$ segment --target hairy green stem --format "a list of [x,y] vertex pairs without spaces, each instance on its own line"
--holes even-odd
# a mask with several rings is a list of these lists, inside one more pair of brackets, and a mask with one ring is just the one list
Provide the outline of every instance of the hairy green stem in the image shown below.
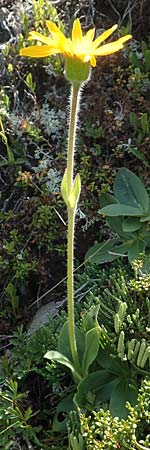
[[72,83],[71,102],[70,118],[69,129],[68,145],[67,160],[67,173],[68,179],[67,177],[68,187],[68,194],[71,192],[73,184],[73,173],[74,161],[75,141],[76,129],[79,100],[80,92],[80,84],[78,83],[74,83],[73,85]]
[[[77,349],[75,333],[74,308],[74,278],[73,274],[74,268],[74,237],[75,217],[76,209],[68,208],[68,237],[67,260],[67,282],[68,304],[68,312],[69,334],[71,351],[74,364],[77,369],[80,370],[80,366]],[[76,129],[78,108],[80,88],[80,84],[75,83],[72,85],[71,102],[70,120],[69,131],[68,147],[67,162],[67,182],[68,196],[71,192],[73,187],[73,173],[74,161],[75,139]]]

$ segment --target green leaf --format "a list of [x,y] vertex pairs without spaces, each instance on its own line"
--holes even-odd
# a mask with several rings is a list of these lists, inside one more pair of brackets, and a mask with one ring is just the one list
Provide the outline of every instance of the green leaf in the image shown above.
[[136,113],[131,111],[129,116],[130,120],[131,127],[132,126],[135,130],[136,132],[138,128],[138,119]]
[[46,359],[55,361],[67,367],[71,370],[72,374],[73,375],[75,379],[81,380],[81,376],[80,375],[76,370],[72,362],[66,357],[62,354],[57,351],[48,351],[44,356]]
[[[67,430],[67,417],[69,412],[75,409],[75,406],[73,400],[73,395],[71,394],[61,400],[57,406],[56,410],[56,414],[55,414],[52,426],[54,431],[57,432],[62,432]],[[60,416],[60,421],[59,419]]]
[[[126,255],[128,252],[130,246],[131,240],[130,240],[120,245],[113,246],[113,245],[106,251],[102,253],[98,252],[100,253],[96,255],[96,259],[93,255],[92,262],[96,264],[101,264],[105,262],[110,262],[116,259],[121,256],[126,256]],[[88,260],[88,255],[93,254],[94,256],[95,252],[95,248],[98,249],[98,245],[101,246],[101,244],[94,245],[96,246],[91,247],[91,249],[87,252],[86,257]],[[118,242],[117,240],[114,241]]]
[[112,194],[106,193],[102,193],[104,194],[100,194],[100,206],[102,207],[106,206],[110,204],[114,204],[118,203],[114,196],[110,195]]
[[145,257],[143,267],[142,266],[141,271],[144,275],[146,273],[150,273],[150,251],[147,251]]
[[[121,204],[128,205],[134,208],[136,208],[143,211],[143,212],[147,212],[148,211],[149,203],[149,199],[148,194],[140,178],[127,168],[121,168],[118,172],[115,179],[114,188],[114,192],[117,199]],[[128,213],[125,215],[134,215],[132,214],[128,214]],[[136,214],[139,215],[139,213]]]
[[58,351],[65,356],[71,361],[72,361],[72,355],[70,345],[69,332],[68,325],[68,321],[66,321],[63,325],[60,331],[60,333],[58,339]]
[[[124,237],[124,233],[122,229],[122,218],[120,217],[107,217],[107,222],[112,230],[113,231],[117,234],[122,237]],[[110,204],[118,204],[117,200],[111,195],[107,193],[105,193],[100,195],[100,203],[101,207],[104,207],[109,205]]]
[[15,166],[16,165],[24,164],[25,160],[25,158],[17,158],[14,162]]
[[85,338],[85,349],[82,362],[82,369],[83,375],[85,378],[88,374],[88,369],[89,367],[96,358],[99,348],[99,328],[97,325],[95,328],[91,329],[86,333]]
[[105,207],[99,210],[99,213],[102,214],[110,216],[141,216],[143,215],[143,211],[141,209],[124,204],[119,203],[117,204],[112,204]]
[[141,254],[145,252],[146,242],[143,240],[138,239],[132,243],[129,247],[128,252],[128,258],[130,262],[131,262],[138,259],[139,258],[139,254]]
[[142,217],[140,218],[140,222],[145,222],[150,221],[150,214],[146,215],[148,216]]
[[106,220],[110,227],[112,231],[122,238],[127,237],[125,238],[130,237],[130,236],[131,235],[127,236],[127,232],[126,235],[123,231],[122,226],[122,217],[120,216],[116,217],[112,216],[114,217],[107,216],[106,219]]
[[10,148],[11,147],[7,146],[7,151],[8,161],[13,164],[15,160],[13,152]]
[[112,417],[119,417],[119,419],[126,419],[128,415],[128,411],[125,405],[127,401],[131,403],[131,406],[134,406],[136,404],[137,396],[137,389],[133,389],[130,385],[131,381],[130,378],[120,378],[119,382],[115,385],[112,391],[110,399],[110,403],[109,407]]
[[129,376],[129,367],[128,362],[124,361],[117,357],[115,358],[111,356],[111,349],[110,345],[106,345],[108,346],[104,349],[102,349],[100,348],[98,353],[97,360],[98,363],[102,368],[108,370],[106,371],[113,374],[117,377],[121,377],[120,376],[126,377]]
[[128,249],[130,245],[131,240],[127,241],[124,242],[126,243],[122,243],[121,245],[119,245],[112,247],[113,248],[109,251],[110,253],[110,257],[112,254],[112,257],[117,258],[121,256],[126,256],[126,255],[128,251]]
[[24,418],[26,421],[29,420],[32,414],[32,408],[29,406],[26,410],[24,414]]
[[148,49],[146,42],[142,40],[141,45],[142,52],[144,57],[145,57],[147,49]]
[[[66,321],[62,327],[59,335],[58,342],[58,351],[65,356],[71,361],[72,361],[72,355],[70,345],[69,332],[68,321]],[[84,334],[76,325],[75,327],[75,332],[77,347],[78,354],[80,362],[81,364],[83,356],[84,352],[85,342]]]
[[147,113],[143,113],[141,116],[141,122],[142,130],[144,137],[148,134],[149,134],[149,130],[148,117]]
[[89,260],[93,263],[98,264],[100,264],[106,262],[112,261],[117,258],[117,256],[109,254],[109,250],[110,252],[114,247],[114,243],[115,245],[118,241],[118,239],[112,239],[108,241],[107,241],[104,243],[97,243],[92,246],[88,251],[86,254],[85,259],[86,261]]
[[94,327],[98,326],[98,322],[97,317],[98,319],[98,314],[100,306],[98,305],[94,307],[86,314],[86,315],[83,322],[83,326],[84,332],[88,332],[89,330],[94,328]]
[[150,51],[148,48],[145,55],[145,57],[146,71],[149,72],[150,72]]
[[82,380],[79,384],[77,390],[77,392],[74,398],[75,404],[81,408],[87,408],[87,404],[90,405],[92,410],[96,402],[96,399],[99,392],[102,392],[104,385],[105,387],[109,383],[111,383],[114,379],[114,375],[107,372],[109,371],[103,369],[102,370],[92,373]]
[[132,52],[130,56],[130,60],[132,65],[136,68],[140,68],[141,66],[139,59],[136,52]]
[[149,167],[150,165],[148,161],[146,159],[144,155],[145,154],[143,154],[135,147],[134,147],[131,146],[127,148],[127,152],[130,153],[132,153],[137,158],[142,161],[143,161],[144,165],[147,167]]
[[138,230],[144,225],[139,221],[141,220],[135,217],[127,217],[129,218],[125,218],[122,223],[122,227],[124,232],[133,232]]

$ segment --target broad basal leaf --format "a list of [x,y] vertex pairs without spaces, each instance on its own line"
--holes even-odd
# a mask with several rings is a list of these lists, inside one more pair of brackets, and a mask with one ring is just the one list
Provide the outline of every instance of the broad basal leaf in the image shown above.
[[115,385],[112,391],[110,399],[110,406],[109,406],[112,417],[119,417],[119,419],[126,419],[128,415],[128,411],[125,405],[127,401],[131,403],[131,406],[134,406],[136,404],[137,396],[137,389],[135,389],[130,385],[131,381],[129,378],[120,378],[120,380],[117,385]]

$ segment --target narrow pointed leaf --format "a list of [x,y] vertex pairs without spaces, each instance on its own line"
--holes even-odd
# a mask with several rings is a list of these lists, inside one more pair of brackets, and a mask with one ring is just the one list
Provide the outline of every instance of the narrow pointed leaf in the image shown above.
[[82,362],[82,368],[83,376],[87,376],[88,374],[88,369],[89,367],[96,358],[99,348],[99,328],[97,325],[95,328],[91,329],[86,333],[85,338],[85,349]]

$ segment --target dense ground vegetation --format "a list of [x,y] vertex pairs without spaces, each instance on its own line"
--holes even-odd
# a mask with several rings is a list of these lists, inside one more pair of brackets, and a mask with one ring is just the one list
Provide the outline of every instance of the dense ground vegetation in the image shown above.
[[[149,150],[150,146],[150,57],[149,1],[83,1],[79,2],[42,0],[18,1],[3,0],[0,15],[0,62],[1,66],[0,83],[0,183],[1,187],[0,204],[1,241],[0,246],[0,340],[1,344],[0,379],[0,447],[4,450],[52,449],[89,450],[109,450],[119,448],[123,450],[147,450],[150,446],[150,409],[149,405],[150,389],[150,279],[149,268],[145,265],[145,254],[140,252],[138,260],[131,265],[125,255],[112,263],[96,264],[90,262],[87,252],[95,242],[101,242],[117,236],[99,213],[102,195],[112,194],[114,181],[119,169],[123,167],[133,171],[143,182],[150,196],[149,174],[150,168]],[[80,172],[82,183],[82,192],[77,213],[75,255],[76,274],[75,280],[76,318],[77,325],[84,327],[84,315],[94,306],[99,308],[98,319],[102,329],[102,346],[96,362],[91,370],[104,372],[107,377],[107,388],[104,382],[97,386],[95,379],[89,377],[87,385],[78,389],[77,397],[80,408],[72,413],[75,388],[68,370],[44,359],[45,352],[56,347],[60,328],[66,318],[66,211],[60,193],[60,185],[66,162],[66,156],[69,98],[69,85],[63,77],[63,58],[58,56],[40,60],[35,60],[19,57],[19,50],[26,44],[30,29],[46,33],[45,22],[47,18],[56,22],[65,34],[69,34],[75,17],[80,17],[84,31],[94,26],[99,34],[114,23],[118,23],[118,37],[132,31],[133,39],[123,51],[99,60],[82,94],[82,103],[76,149],[76,171]],[[116,382],[120,390],[111,390]],[[119,399],[124,397],[123,404]]]

